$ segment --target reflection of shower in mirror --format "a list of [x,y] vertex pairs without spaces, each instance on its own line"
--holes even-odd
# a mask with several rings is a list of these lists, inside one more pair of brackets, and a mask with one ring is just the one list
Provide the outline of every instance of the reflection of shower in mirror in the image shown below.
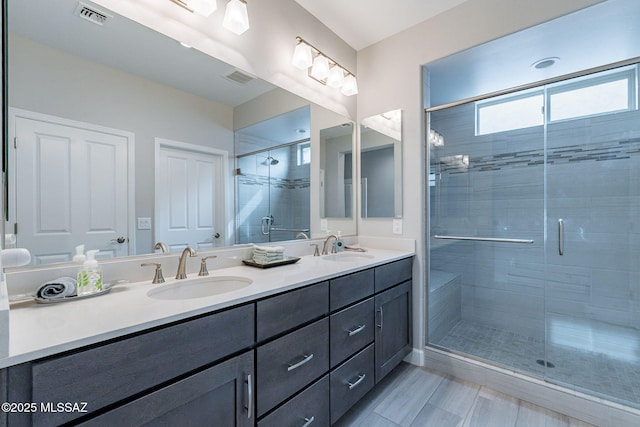
[[279,162],[280,161],[276,159],[271,156],[269,156],[261,163],[264,165],[277,165]]

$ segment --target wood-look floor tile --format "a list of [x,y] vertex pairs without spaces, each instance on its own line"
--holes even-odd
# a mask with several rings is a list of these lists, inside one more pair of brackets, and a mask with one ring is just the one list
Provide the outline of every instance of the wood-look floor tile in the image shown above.
[[569,427],[569,417],[521,400],[516,423],[516,427]]
[[440,384],[427,403],[435,406],[457,415],[464,419],[467,415],[472,406],[480,388],[478,385],[460,380],[447,376]]
[[375,409],[375,412],[396,423],[402,426],[409,426],[421,410],[443,379],[443,375],[423,369],[418,369],[413,371],[403,379],[402,383],[395,386]]
[[482,387],[479,392],[472,408],[464,423],[464,427],[509,427],[514,426],[517,418],[519,405],[518,399],[497,392],[486,388]]
[[410,427],[458,427],[462,425],[464,418],[433,405],[426,403],[411,424]]

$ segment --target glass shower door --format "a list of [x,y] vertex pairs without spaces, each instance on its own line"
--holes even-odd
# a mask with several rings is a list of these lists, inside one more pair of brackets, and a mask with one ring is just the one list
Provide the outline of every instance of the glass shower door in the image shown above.
[[[441,347],[513,368],[544,375],[544,367],[537,362],[544,360],[544,129],[541,124],[495,132],[495,126],[501,126],[500,113],[491,109],[492,104],[469,103],[431,112],[428,117],[431,134],[429,144],[430,156],[429,203],[430,236],[429,243],[429,343]],[[532,109],[539,114],[541,110],[539,104]]]
[[[611,73],[597,75],[548,87],[547,181],[548,185],[548,240],[546,325],[549,368],[546,373],[548,380],[596,393],[638,407],[640,402],[640,115],[636,109],[634,77],[628,80],[631,86],[618,91],[609,88],[604,96],[597,96],[591,106],[599,108],[612,102],[618,92],[621,104],[614,111],[580,117],[577,111],[571,119],[559,117],[554,113],[580,91],[614,80]],[[582,94],[579,103],[581,109],[588,104],[589,97]]]

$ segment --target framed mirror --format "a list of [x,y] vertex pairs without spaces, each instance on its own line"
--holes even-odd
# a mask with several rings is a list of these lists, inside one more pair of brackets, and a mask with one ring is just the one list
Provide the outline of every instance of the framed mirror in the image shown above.
[[402,218],[402,111],[398,109],[363,119],[360,128],[360,169],[361,189],[360,206],[362,218]]
[[[70,261],[76,245],[85,244],[85,250],[99,249],[102,258],[152,253],[160,235],[170,250],[178,251],[188,245],[200,250],[236,244],[235,174],[237,154],[247,154],[238,146],[235,131],[305,106],[310,111],[311,129],[324,125],[313,123],[313,117],[323,117],[324,109],[271,84],[110,11],[100,10],[108,18],[102,26],[83,18],[77,0],[43,2],[36,0],[7,0],[7,78],[10,140],[17,143],[7,146],[9,161],[7,234],[17,230],[15,246],[31,250],[34,265]],[[317,214],[311,213],[312,223],[300,225],[301,229],[313,228]],[[295,234],[281,233],[280,240],[294,239]],[[197,207],[188,205],[197,196]],[[315,204],[313,194],[307,206]],[[310,151],[312,165],[315,150]],[[317,144],[312,134],[310,144]]]

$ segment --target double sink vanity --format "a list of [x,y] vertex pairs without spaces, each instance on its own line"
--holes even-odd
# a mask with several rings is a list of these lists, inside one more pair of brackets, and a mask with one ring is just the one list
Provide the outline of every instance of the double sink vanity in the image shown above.
[[0,361],[0,390],[5,402],[30,403],[34,410],[1,414],[0,425],[50,426],[68,423],[84,425],[142,425],[148,423],[168,425],[210,425],[213,419],[216,426],[329,426],[343,415],[411,351],[411,297],[413,250],[370,250],[364,253],[349,252],[317,257],[306,255],[294,264],[265,269],[236,265],[211,270],[210,276],[200,277],[193,273],[183,280],[169,279],[163,284],[153,284],[148,280],[117,285],[107,295],[61,304],[12,303],[10,311],[9,355]]

